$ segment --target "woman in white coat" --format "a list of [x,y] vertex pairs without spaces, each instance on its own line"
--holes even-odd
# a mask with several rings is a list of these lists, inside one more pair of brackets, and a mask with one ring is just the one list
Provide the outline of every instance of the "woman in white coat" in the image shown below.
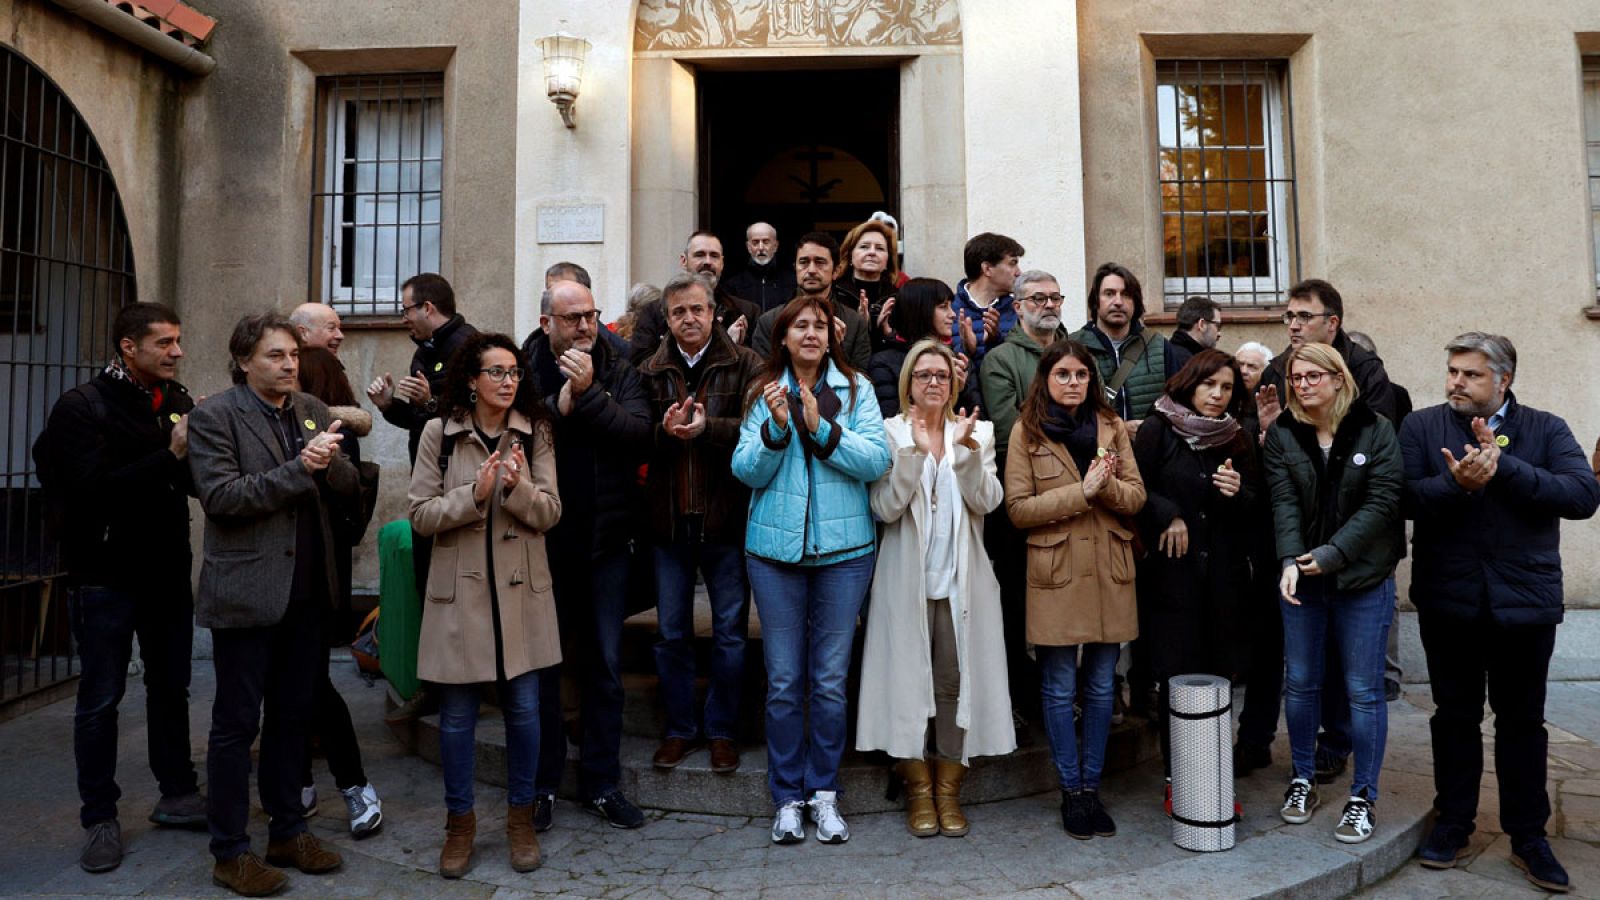
[[996,475],[992,423],[977,420],[977,409],[954,412],[958,372],[955,357],[945,345],[929,338],[911,347],[898,380],[901,413],[884,422],[892,459],[891,471],[871,486],[872,513],[885,525],[871,589],[858,707],[857,750],[883,750],[897,759],[895,770],[907,792],[907,828],[915,836],[964,836],[969,827],[958,801],[970,757],[1004,754],[1016,749],[1003,644],[999,586],[982,543],[984,516],[1001,504],[1004,490]]

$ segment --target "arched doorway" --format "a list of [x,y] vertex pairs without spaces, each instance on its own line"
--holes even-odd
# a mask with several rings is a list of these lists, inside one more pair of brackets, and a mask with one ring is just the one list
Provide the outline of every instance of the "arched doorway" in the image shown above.
[[70,99],[43,71],[9,46],[0,49],[0,264],[0,413],[7,425],[0,493],[0,646],[0,702],[11,700],[75,674],[64,592],[52,589],[59,572],[56,552],[44,533],[42,499],[30,450],[57,396],[94,375],[110,356],[109,329],[117,309],[136,300],[134,261],[128,228],[112,173],[99,144]]

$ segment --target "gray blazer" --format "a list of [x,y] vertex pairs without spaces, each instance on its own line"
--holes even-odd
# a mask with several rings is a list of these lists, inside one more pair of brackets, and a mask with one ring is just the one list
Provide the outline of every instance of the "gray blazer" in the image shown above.
[[[248,386],[240,385],[202,401],[190,414],[188,461],[205,518],[203,559],[196,599],[196,624],[208,628],[261,627],[279,623],[287,610],[293,578],[296,535],[295,506],[307,492],[317,494],[330,597],[336,597],[334,546],[326,505],[320,501],[320,484],[339,494],[353,495],[358,491],[357,469],[341,452],[320,478],[308,472],[297,457],[285,460],[282,447]],[[332,420],[327,407],[311,395],[295,391],[291,396],[295,421],[307,425],[306,440],[325,430]]]

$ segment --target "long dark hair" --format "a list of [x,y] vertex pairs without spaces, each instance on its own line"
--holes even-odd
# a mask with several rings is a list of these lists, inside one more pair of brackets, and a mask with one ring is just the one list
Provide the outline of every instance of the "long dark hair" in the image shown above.
[[439,398],[440,413],[447,418],[462,421],[469,419],[476,405],[471,396],[473,381],[481,369],[483,353],[491,349],[508,350],[525,373],[518,387],[512,409],[527,416],[532,423],[549,417],[549,413],[532,381],[529,365],[517,344],[509,336],[500,333],[480,332],[468,338],[454,353],[447,364],[444,387]]
[[1126,294],[1132,299],[1134,307],[1131,318],[1134,322],[1141,321],[1145,314],[1145,308],[1143,300],[1142,287],[1138,279],[1129,269],[1115,262],[1108,262],[1099,266],[1094,274],[1087,298],[1087,304],[1090,322],[1098,321],[1098,293],[1106,277],[1116,275],[1123,280]]
[[1227,411],[1237,417],[1244,408],[1243,402],[1250,398],[1244,387],[1244,380],[1234,357],[1218,349],[1205,349],[1191,358],[1181,369],[1167,380],[1164,391],[1173,401],[1190,409],[1194,410],[1193,395],[1199,385],[1225,367],[1234,373],[1235,389]]
[[1043,444],[1046,440],[1043,427],[1051,400],[1049,389],[1050,372],[1064,358],[1070,356],[1084,365],[1090,374],[1085,402],[1094,412],[1116,416],[1103,391],[1099,370],[1092,354],[1083,344],[1062,338],[1052,343],[1044,350],[1020,412],[1018,421],[1022,424],[1024,438],[1032,444]]
[[950,287],[942,281],[934,278],[919,277],[911,279],[898,290],[890,317],[895,333],[909,346],[925,338],[934,336],[933,318],[935,309],[942,303],[953,302],[953,293]]
[[814,308],[824,317],[827,328],[828,351],[825,361],[837,369],[849,382],[849,405],[853,408],[857,389],[854,369],[849,365],[835,331],[835,310],[829,299],[797,296],[782,307],[776,317],[771,336],[771,346],[767,358],[751,383],[745,397],[744,410],[746,414],[759,399],[766,384],[778,379],[791,367],[792,360],[784,339],[792,323],[805,311]]

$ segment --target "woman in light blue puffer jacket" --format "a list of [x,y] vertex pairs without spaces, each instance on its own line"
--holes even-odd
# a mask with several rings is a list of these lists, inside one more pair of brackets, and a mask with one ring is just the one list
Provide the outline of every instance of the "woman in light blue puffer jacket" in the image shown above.
[[870,382],[850,369],[838,348],[833,309],[827,300],[798,297],[783,308],[775,321],[772,354],[751,388],[732,467],[734,475],[753,489],[746,538],[747,570],[761,621],[768,686],[766,721],[770,790],[778,810],[771,834],[776,844],[804,841],[803,809],[816,824],[818,840],[835,844],[848,839],[848,830],[837,809],[838,768],[847,740],[846,682],[856,621],[873,572],[875,527],[869,508],[868,485],[888,470],[889,456],[880,409]]

